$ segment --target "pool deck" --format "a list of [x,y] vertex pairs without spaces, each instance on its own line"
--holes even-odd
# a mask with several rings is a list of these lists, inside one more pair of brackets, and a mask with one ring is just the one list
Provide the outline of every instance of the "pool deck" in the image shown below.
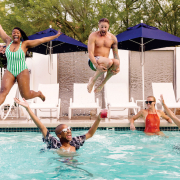
[[[82,117],[72,117],[72,120],[68,120],[68,118],[66,117],[61,118],[58,120],[54,118],[42,118],[40,119],[43,124],[47,127],[55,127],[60,124],[67,124],[68,126],[75,127],[91,127],[95,120],[95,117],[91,117],[87,116],[88,117],[84,117],[80,116]],[[0,128],[32,128],[36,127],[36,126],[32,120],[28,120],[25,118],[16,118],[12,117],[14,118],[8,118],[5,120],[0,120]],[[123,117],[122,115],[122,117],[115,119],[107,119],[109,118],[103,119],[101,121],[99,127],[129,127],[130,125],[130,121],[129,121],[131,117]],[[171,124],[167,122],[168,121],[162,119],[160,125],[160,127],[178,127],[173,123]],[[135,122],[135,127],[145,127],[145,124],[143,119],[137,119]],[[180,119],[180,116],[178,116],[179,117]]]

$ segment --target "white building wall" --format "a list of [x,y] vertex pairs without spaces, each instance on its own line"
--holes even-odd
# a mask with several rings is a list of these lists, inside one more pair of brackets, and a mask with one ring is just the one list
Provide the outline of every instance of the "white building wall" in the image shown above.
[[53,67],[51,71],[51,74],[49,74],[50,68],[49,64],[50,62],[50,56],[48,55],[44,55],[36,53],[33,53],[33,57],[31,58],[27,58],[26,62],[28,67],[31,71],[31,86],[33,90],[37,91],[38,89],[38,85],[41,84],[50,84],[57,83],[57,54],[52,55],[53,63]]

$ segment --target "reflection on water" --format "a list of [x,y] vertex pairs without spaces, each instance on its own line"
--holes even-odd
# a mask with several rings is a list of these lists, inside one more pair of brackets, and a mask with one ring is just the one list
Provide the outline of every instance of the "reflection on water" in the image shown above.
[[[1,179],[25,179],[30,180],[34,179],[38,180],[69,179],[129,179],[166,179],[180,178],[180,152],[179,147],[180,132],[163,132],[170,137],[168,138],[157,136],[146,136],[143,132],[119,131],[98,130],[92,138],[86,141],[77,153],[66,153],[62,151],[44,149],[43,152],[39,150],[46,146],[42,141],[42,134],[33,132],[9,133],[0,133],[1,142],[0,147],[1,151],[0,156],[0,175]],[[78,131],[73,133],[74,135],[83,134],[87,131]]]
[[83,163],[79,163],[77,159],[74,158],[76,157],[68,157],[70,158],[60,157],[62,158],[57,158],[53,160],[61,161],[60,162],[65,164],[67,167],[60,166],[56,167],[55,172],[56,170],[57,174],[62,173],[62,169],[64,169],[64,171],[74,171],[75,169],[76,173],[79,171],[86,175],[87,176],[93,177],[93,174],[92,174],[86,170],[82,168],[78,167],[78,165],[83,165]]

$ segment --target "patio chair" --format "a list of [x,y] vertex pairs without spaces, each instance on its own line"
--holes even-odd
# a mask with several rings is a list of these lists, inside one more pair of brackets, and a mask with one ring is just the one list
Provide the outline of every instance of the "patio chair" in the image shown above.
[[157,103],[159,98],[160,100],[160,95],[162,94],[166,103],[166,105],[170,108],[174,108],[174,113],[176,112],[176,108],[180,108],[180,104],[179,99],[177,102],[176,100],[174,92],[173,85],[172,83],[152,83],[153,94],[156,99],[156,101]]
[[84,83],[82,84],[74,83],[73,99],[73,101],[71,97],[70,99],[70,103],[69,112],[68,117],[69,115],[69,119],[71,119],[71,115],[72,109],[97,109],[97,113],[98,115],[100,111],[99,100],[97,97],[96,102],[95,101],[95,95],[93,91],[93,89],[91,93],[88,93],[87,89],[87,85],[89,84]]
[[122,111],[126,109],[133,109],[135,115],[136,113],[137,115],[137,109],[139,112],[140,108],[135,102],[133,97],[131,97],[131,102],[129,102],[129,100],[128,96],[129,92],[126,84],[122,83],[107,83],[105,86],[105,101],[106,107],[108,110],[108,118],[112,117],[111,116],[111,111]]
[[[56,111],[57,113],[56,117],[59,119],[61,107],[60,106],[61,101],[59,97],[59,84],[39,84],[38,91],[40,91],[45,95],[46,99],[44,102],[38,97],[34,100],[36,101],[29,104],[30,108],[35,110],[39,110],[43,112],[50,112],[50,117],[52,117],[52,112]],[[28,115],[28,119],[30,118]]]
[[[8,116],[11,110],[14,105],[14,99],[16,96],[18,85],[16,84],[14,84],[9,93],[6,97],[5,102],[4,100],[3,104],[0,105],[0,109],[1,119],[5,120]],[[6,115],[4,109],[6,108],[8,109]]]

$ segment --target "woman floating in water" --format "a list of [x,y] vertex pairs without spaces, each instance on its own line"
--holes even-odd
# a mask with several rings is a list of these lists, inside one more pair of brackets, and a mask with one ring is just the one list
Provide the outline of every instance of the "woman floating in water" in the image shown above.
[[[31,99],[37,97],[41,98],[44,102],[45,100],[45,96],[40,91],[36,92],[32,90],[30,90],[30,79],[29,72],[27,66],[25,62],[25,56],[28,49],[28,48],[32,48],[41,44],[52,40],[59,37],[61,34],[59,29],[58,33],[56,35],[39,39],[33,40],[28,40],[28,38],[24,32],[20,28],[16,27],[13,29],[12,34],[12,39],[7,35],[0,25],[0,36],[5,43],[7,48],[6,49],[7,65],[7,69],[4,74],[2,80],[1,84],[0,97],[0,105],[3,103],[7,95],[14,84],[16,79],[17,79],[18,84],[21,96],[26,99]],[[23,37],[23,43],[21,40]]]
[[160,123],[160,117],[164,118],[166,120],[170,123],[172,123],[172,121],[164,112],[160,110],[156,110],[155,107],[156,100],[154,96],[148,96],[147,99],[147,101],[145,101],[147,105],[147,109],[144,109],[140,111],[135,115],[131,118],[130,123],[130,128],[131,130],[135,130],[134,121],[140,117],[144,117],[143,118],[145,121],[145,128],[144,132],[148,135],[159,135],[164,136],[164,133],[160,131],[160,127],[159,129]]

